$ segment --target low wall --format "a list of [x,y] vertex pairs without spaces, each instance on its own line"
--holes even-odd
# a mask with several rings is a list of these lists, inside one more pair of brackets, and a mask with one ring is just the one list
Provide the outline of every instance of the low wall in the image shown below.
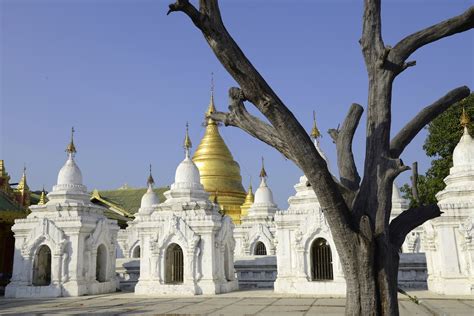
[[135,287],[138,281],[140,273],[140,260],[136,258],[117,258],[116,263],[116,272],[119,279],[119,287],[121,291],[134,292]]
[[427,290],[427,269],[426,258],[425,253],[401,253],[400,256],[400,261],[398,275],[398,280],[399,286],[403,289],[414,289]]
[[[245,256],[245,257],[235,257],[234,265],[240,289],[267,288],[273,288],[277,273],[277,265],[276,256]],[[427,273],[426,258],[424,253],[402,253],[400,256],[400,262],[398,275],[399,285],[402,289],[418,289],[423,290],[427,289]],[[120,290],[125,291],[133,291],[138,280],[140,272],[140,263],[139,259],[133,258],[118,258],[116,264],[116,270],[120,283]]]
[[246,256],[244,257],[236,257],[234,261],[234,266],[236,271],[239,284],[239,289],[266,288],[273,288],[275,280],[276,280],[277,272],[276,256]]

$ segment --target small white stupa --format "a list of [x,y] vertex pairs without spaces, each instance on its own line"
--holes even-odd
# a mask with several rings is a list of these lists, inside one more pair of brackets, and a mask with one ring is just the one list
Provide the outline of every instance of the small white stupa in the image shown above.
[[14,259],[13,277],[6,290],[6,297],[51,297],[87,295],[114,292],[116,288],[115,261],[116,237],[119,228],[116,221],[107,219],[103,214],[106,209],[91,203],[89,195],[86,188],[83,184],[81,171],[74,160],[76,150],[72,135],[71,140],[66,150],[68,158],[58,175],[57,183],[48,195],[49,202],[29,207],[31,212],[26,219],[16,220],[12,229],[15,234],[15,245],[16,251]]
[[430,220],[423,225],[425,232],[424,239],[428,271],[428,289],[437,293],[451,295],[474,295],[474,289],[474,192],[474,141],[468,130],[470,119],[464,109],[461,118],[461,124],[463,128],[463,134],[453,153],[453,165],[448,176],[444,180],[447,187],[436,195],[440,209],[443,213],[440,217]]
[[[255,255],[259,256],[266,255],[275,255],[276,246],[275,241],[275,234],[276,228],[274,222],[274,216],[278,208],[274,201],[272,192],[267,183],[267,173],[264,166],[264,161],[262,156],[262,165],[260,173],[261,182],[255,193],[254,200],[248,211],[247,215],[241,217],[241,225],[235,228],[236,248],[236,256],[251,256]],[[251,186],[248,193],[251,194]]]
[[237,289],[238,285],[234,272],[233,257],[235,244],[233,233],[234,226],[230,217],[221,215],[217,205],[209,201],[209,196],[200,181],[199,170],[190,158],[191,142],[186,128],[186,135],[184,144],[185,150],[185,158],[176,169],[175,182],[171,185],[170,190],[164,193],[167,200],[160,204],[155,204],[156,200],[147,192],[142,200],[142,206],[134,222],[140,238],[139,245],[141,250],[140,265],[140,276],[135,289],[136,294],[152,295],[157,294],[213,294],[229,292]]

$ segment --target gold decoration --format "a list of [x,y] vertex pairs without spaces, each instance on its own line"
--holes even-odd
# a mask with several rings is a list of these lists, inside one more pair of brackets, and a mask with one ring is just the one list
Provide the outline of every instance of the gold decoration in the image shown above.
[[24,166],[23,171],[23,173],[21,178],[17,186],[16,191],[21,192],[19,193],[24,193],[27,191],[29,191],[29,188],[27,184],[26,177],[26,166]]
[[464,105],[463,108],[460,120],[460,124],[463,128],[467,128],[470,123],[470,118],[466,111]]
[[[246,193],[242,185],[242,181],[239,164],[235,161],[232,155],[219,132],[218,126],[215,121],[209,118],[208,123],[205,128],[205,133],[193,157],[193,161],[199,169],[201,181],[206,191],[213,195],[218,189],[219,193],[219,203],[225,214],[230,215],[236,225],[240,223],[240,207],[244,202]],[[212,94],[211,96],[211,103],[206,114],[215,112],[215,108]]]
[[241,207],[241,217],[247,216],[248,214],[249,209],[250,209],[254,202],[254,195],[252,187],[251,180],[250,182],[244,204]]
[[38,205],[42,205],[46,204],[47,201],[46,196],[45,190],[43,185],[43,188],[41,194],[40,199],[38,203]]
[[315,115],[315,111],[313,111],[313,126],[311,132],[311,138],[312,136],[315,140],[316,139],[322,136],[321,135],[321,134],[318,128],[317,128]]
[[75,129],[74,131],[74,127],[72,127],[71,130],[71,140],[66,149],[66,152],[69,154],[75,154],[77,152],[74,143],[74,138],[73,140]]
[[186,123],[186,131],[184,143],[184,148],[188,150],[192,147],[192,143],[189,136],[189,125],[187,121]]

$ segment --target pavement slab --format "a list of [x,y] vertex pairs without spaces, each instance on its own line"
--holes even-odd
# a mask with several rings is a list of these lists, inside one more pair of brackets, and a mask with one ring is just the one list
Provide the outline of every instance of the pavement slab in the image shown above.
[[[177,315],[267,315],[275,316],[284,315],[344,315],[345,298],[316,297],[289,295],[277,295],[271,292],[242,291],[230,294],[212,296],[206,295],[191,297],[156,297],[136,296],[132,293],[116,293],[104,295],[62,298],[32,299],[11,299],[0,297],[0,315],[73,315],[77,314],[108,315],[156,315],[160,314]],[[474,297],[445,297],[421,293],[420,304],[416,304],[405,297],[400,297],[400,316],[417,315],[423,316],[428,315],[474,315]],[[265,297],[265,293],[271,294]]]

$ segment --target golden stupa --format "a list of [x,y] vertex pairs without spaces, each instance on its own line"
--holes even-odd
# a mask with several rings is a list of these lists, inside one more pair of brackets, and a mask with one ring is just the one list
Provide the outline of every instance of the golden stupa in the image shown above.
[[250,182],[247,194],[245,200],[244,204],[241,207],[241,217],[247,216],[248,214],[249,209],[250,209],[254,202],[254,195],[251,183]]
[[206,191],[210,193],[210,200],[213,201],[218,191],[218,202],[223,213],[230,216],[235,224],[240,224],[241,220],[241,206],[245,201],[246,193],[242,185],[242,181],[239,164],[233,158],[231,153],[220,134],[218,128],[218,124],[208,116],[216,111],[214,103],[213,92],[211,92],[211,100],[206,115],[206,126],[205,133],[193,157],[193,160],[200,172],[201,181]]

